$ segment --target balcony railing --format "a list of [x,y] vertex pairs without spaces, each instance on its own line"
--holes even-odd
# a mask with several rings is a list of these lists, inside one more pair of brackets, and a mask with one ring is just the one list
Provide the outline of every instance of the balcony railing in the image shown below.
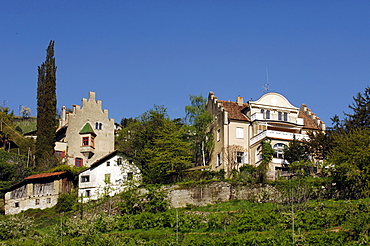
[[277,115],[271,115],[269,119],[266,119],[264,114],[259,112],[255,112],[251,117],[251,120],[252,122],[257,120],[261,121],[265,120],[270,121],[277,121],[293,123],[299,125],[304,125],[304,121],[303,118],[292,118],[288,117],[287,121],[279,120]]
[[265,138],[273,138],[287,140],[293,140],[294,138],[297,140],[307,140],[309,139],[308,135],[302,134],[292,133],[280,131],[266,130],[262,132],[253,137],[250,141],[250,145],[252,145],[260,141]]

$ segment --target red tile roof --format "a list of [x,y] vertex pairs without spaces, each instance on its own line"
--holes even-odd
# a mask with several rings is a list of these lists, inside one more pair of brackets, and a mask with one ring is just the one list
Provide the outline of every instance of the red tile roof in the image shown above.
[[46,173],[42,173],[29,176],[25,178],[25,180],[34,179],[43,178],[56,176],[67,173],[66,171],[60,171],[58,172]]
[[228,113],[228,117],[229,119],[245,121],[250,121],[248,117],[241,112],[249,105],[246,103],[244,103],[243,106],[240,106],[235,102],[228,101],[218,100]]

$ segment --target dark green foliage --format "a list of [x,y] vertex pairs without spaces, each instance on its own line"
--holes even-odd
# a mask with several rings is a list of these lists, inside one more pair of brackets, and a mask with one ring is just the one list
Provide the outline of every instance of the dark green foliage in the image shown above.
[[70,192],[68,193],[64,193],[59,195],[57,205],[56,203],[56,207],[55,207],[57,212],[65,212],[72,211],[74,208],[76,204],[78,198],[77,196],[77,192]]
[[116,140],[116,145],[120,150],[133,159],[135,164],[140,168],[142,175],[143,181],[150,184],[163,183],[167,183],[171,182],[171,177],[176,174],[189,167],[191,157],[190,148],[190,144],[187,138],[187,133],[186,128],[179,120],[170,120],[167,114],[166,109],[160,106],[156,106],[155,108],[148,111],[141,116],[136,122],[132,122],[129,126],[120,131],[119,136]]
[[299,141],[294,138],[291,142],[290,140],[288,147],[287,146],[284,150],[284,159],[288,161],[290,163],[297,162],[302,160],[305,161],[309,160],[309,155],[307,147],[303,143]]
[[370,87],[366,87],[364,92],[363,94],[359,93],[358,93],[356,97],[353,97],[354,102],[348,107],[354,112],[351,114],[346,114],[346,118],[344,121],[344,126],[347,131],[350,131],[354,129],[361,128],[365,128],[370,129]]
[[362,128],[351,131],[343,135],[337,135],[335,138],[335,142],[336,146],[331,150],[329,157],[329,161],[334,164],[333,176],[336,183],[343,196],[349,198],[370,197],[370,131]]
[[324,132],[321,131],[317,132],[308,132],[309,140],[304,143],[307,148],[307,150],[313,158],[317,159],[318,160],[327,160],[329,153],[333,146],[333,133],[332,131],[328,131]]
[[51,160],[51,156],[53,156],[55,140],[56,120],[56,106],[57,102],[56,97],[56,70],[54,54],[54,41],[50,41],[47,51],[46,60],[38,68],[37,100],[37,129],[36,152],[35,154],[36,158],[36,163],[40,170],[46,170],[56,164]]
[[272,161],[274,151],[271,145],[271,140],[269,139],[265,139],[261,142],[262,150],[262,159],[260,163],[257,168],[257,179],[259,183],[266,183],[267,179],[267,172],[269,163]]

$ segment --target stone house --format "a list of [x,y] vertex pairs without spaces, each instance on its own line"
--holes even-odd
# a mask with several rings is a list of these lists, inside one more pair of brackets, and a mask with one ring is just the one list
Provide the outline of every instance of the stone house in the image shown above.
[[60,194],[69,192],[73,187],[72,177],[71,174],[65,171],[59,171],[59,172],[35,174],[25,178],[22,182],[12,186],[5,194],[5,214],[16,214],[28,209],[43,209],[51,207],[57,204],[57,201]]
[[237,97],[236,102],[220,100],[215,96],[213,92],[210,92],[208,97],[207,106],[207,111],[211,113],[214,118],[214,122],[211,128],[214,134],[214,147],[210,162],[211,169],[217,171],[223,170],[227,173],[244,165],[251,165],[258,166],[261,161],[261,142],[266,138],[270,139],[273,148],[275,152],[269,165],[268,174],[269,179],[276,179],[281,172],[288,164],[284,159],[284,147],[288,145],[291,140],[295,139],[299,140],[308,139],[307,131],[325,131],[325,123],[322,121],[304,104],[299,108],[291,104],[283,95],[273,92],[266,93],[257,100],[253,101],[244,102],[242,97]]
[[123,191],[128,185],[137,185],[141,178],[140,169],[136,166],[128,159],[123,155],[117,151],[108,154],[94,163],[87,169],[80,172],[78,184],[79,190],[79,197],[82,197],[84,203],[85,202],[91,200],[96,200],[105,196],[112,196]]
[[62,106],[62,113],[57,132],[55,150],[55,154],[65,160],[70,165],[74,165],[79,167],[86,166],[88,167],[97,160],[101,158],[109,153],[114,151],[114,142],[115,126],[114,119],[108,119],[108,109],[102,110],[102,100],[95,100],[95,92],[89,92],[89,99],[83,98],[82,101],[82,108],[78,105],[73,105],[72,112],[66,112],[66,107]]

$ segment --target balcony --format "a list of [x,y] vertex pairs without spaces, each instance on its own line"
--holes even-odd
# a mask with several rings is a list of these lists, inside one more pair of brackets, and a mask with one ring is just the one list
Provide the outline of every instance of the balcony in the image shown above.
[[92,155],[95,151],[95,148],[91,146],[81,146],[80,148],[80,152],[83,153],[92,153]]
[[279,119],[277,114],[271,113],[269,120],[268,118],[267,120],[265,116],[263,113],[257,112],[252,115],[251,116],[251,121],[272,121],[285,122],[302,126],[304,125],[304,119],[302,118],[293,118],[288,116],[287,121],[282,121],[284,120]]
[[267,130],[258,134],[252,138],[251,137],[250,144],[251,145],[252,145],[260,141],[265,138],[269,138],[287,140],[293,140],[294,138],[297,140],[307,140],[309,139],[308,135],[303,134],[299,134],[286,132],[269,130]]

